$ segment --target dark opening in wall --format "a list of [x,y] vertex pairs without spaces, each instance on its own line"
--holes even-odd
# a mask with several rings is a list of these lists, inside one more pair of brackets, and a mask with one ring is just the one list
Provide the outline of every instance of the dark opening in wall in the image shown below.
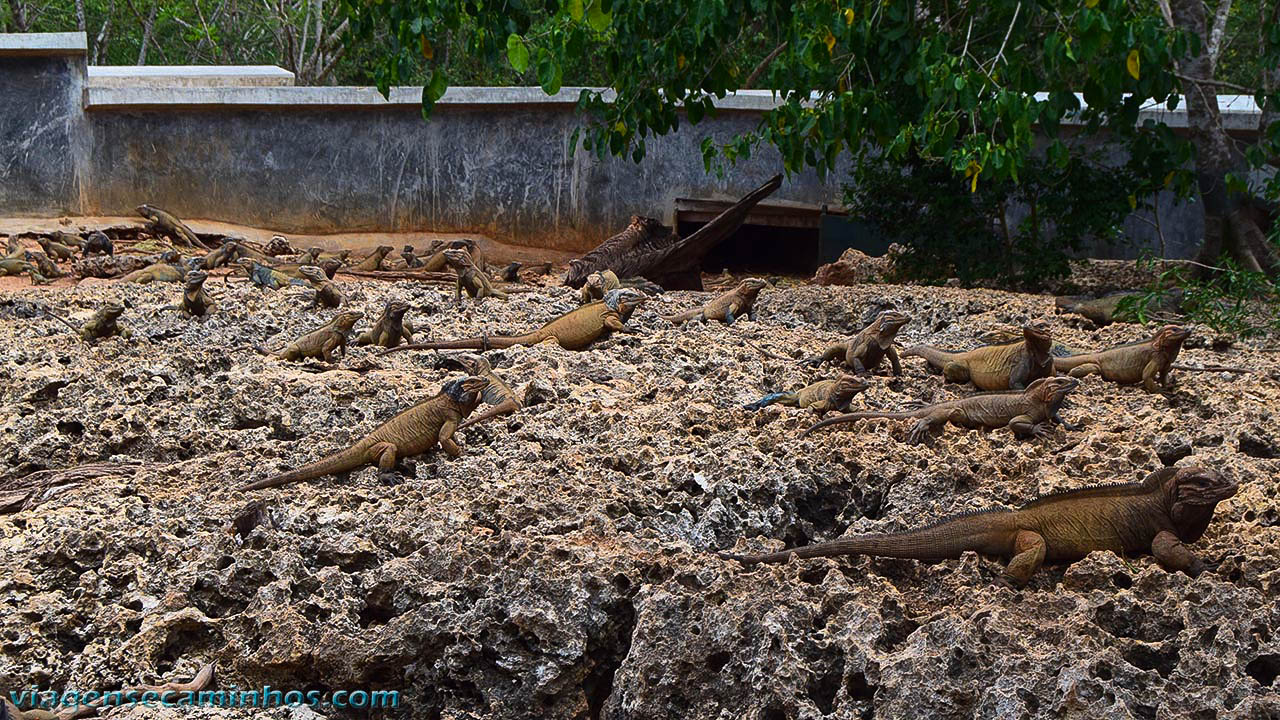
[[[745,224],[704,257],[701,270],[707,273],[724,272],[793,275],[810,275],[818,268],[819,246],[819,228],[803,228]],[[703,223],[682,222],[677,226],[680,237],[687,237],[702,227]]]

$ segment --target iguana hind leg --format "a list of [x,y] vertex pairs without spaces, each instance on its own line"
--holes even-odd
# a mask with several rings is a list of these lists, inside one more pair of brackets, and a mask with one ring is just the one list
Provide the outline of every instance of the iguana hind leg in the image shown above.
[[395,444],[390,442],[383,442],[373,445],[369,450],[369,456],[377,465],[381,472],[389,472],[394,469],[397,461],[397,448]]
[[1101,374],[1101,366],[1097,363],[1084,363],[1068,371],[1068,376],[1079,379],[1094,374]]
[[1038,533],[1028,530],[1020,530],[1014,540],[1014,555],[1004,570],[1004,575],[1009,581],[1018,586],[1025,585],[1033,574],[1041,567],[1045,556],[1047,547],[1044,538]]
[[968,382],[970,378],[969,368],[964,364],[952,361],[945,364],[943,368],[943,374],[946,380],[950,382],[961,383]]

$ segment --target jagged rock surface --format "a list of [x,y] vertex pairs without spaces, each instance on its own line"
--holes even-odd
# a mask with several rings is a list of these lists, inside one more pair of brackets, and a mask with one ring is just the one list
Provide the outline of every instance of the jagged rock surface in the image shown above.
[[[549,345],[489,353],[497,369],[517,391],[536,381],[545,400],[514,416],[463,431],[463,458],[427,454],[388,481],[375,469],[245,496],[230,488],[343,448],[397,411],[432,394],[449,373],[434,352],[380,357],[356,347],[335,371],[263,358],[245,346],[289,340],[332,316],[304,311],[308,290],[263,291],[218,278],[207,285],[222,296],[216,313],[197,321],[165,308],[179,299],[176,286],[97,284],[40,295],[41,301],[80,320],[108,300],[124,301],[134,337],[81,345],[63,325],[28,311],[26,290],[0,295],[0,491],[35,471],[106,461],[142,460],[142,468],[42,491],[26,508],[0,517],[0,687],[107,687],[190,675],[205,661],[218,663],[220,685],[400,689],[410,717],[593,718],[1137,717],[1275,717],[1280,666],[1280,459],[1280,359],[1240,342],[1228,353],[1188,348],[1182,361],[1254,366],[1258,374],[1177,373],[1178,391],[1166,398],[1088,378],[1064,414],[1085,429],[1034,442],[954,429],[926,446],[903,445],[906,423],[882,421],[796,440],[813,415],[785,407],[747,413],[741,404],[833,373],[769,358],[755,348],[807,357],[891,307],[915,316],[899,339],[965,347],[982,328],[1046,317],[1072,345],[1097,346],[1138,339],[1145,331],[1125,323],[1085,332],[1055,319],[1052,297],[938,288],[800,286],[761,294],[758,320],[673,328],[656,317],[703,303],[710,293],[671,292],[653,300],[632,322],[643,330],[574,354]],[[998,584],[999,563],[973,555],[941,563],[865,558],[811,560],[747,570],[709,554],[727,547],[777,548],[859,532],[908,528],[953,512],[1023,502],[1039,493],[1097,482],[1136,479],[1167,462],[1210,464],[1242,484],[1194,549],[1214,569],[1197,579],[1165,573],[1148,557],[1124,559],[1100,552],[1071,567],[1048,567],[1020,591]],[[343,290],[369,323],[391,296],[410,302],[409,318],[432,339],[529,329],[577,304],[567,288],[546,288],[454,311],[448,287],[347,281]],[[962,393],[908,358],[902,379],[878,376],[855,408],[936,401]],[[249,711],[165,712],[162,717],[258,716]]]

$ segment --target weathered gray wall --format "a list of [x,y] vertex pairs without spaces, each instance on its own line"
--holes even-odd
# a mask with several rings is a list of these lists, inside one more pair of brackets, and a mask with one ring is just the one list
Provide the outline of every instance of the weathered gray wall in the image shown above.
[[84,55],[48,55],[4,54],[0,48],[0,208],[8,215],[60,215],[77,211],[81,205],[80,184],[84,146],[87,138],[81,100],[85,71]]

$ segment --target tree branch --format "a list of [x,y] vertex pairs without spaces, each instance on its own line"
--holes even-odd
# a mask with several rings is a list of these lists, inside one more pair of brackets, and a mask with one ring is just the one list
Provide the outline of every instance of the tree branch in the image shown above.
[[1220,0],[1210,29],[1207,47],[1207,54],[1209,58],[1211,68],[1215,68],[1222,48],[1222,42],[1233,0]]
[[788,41],[784,41],[779,45],[764,58],[760,62],[756,67],[749,75],[741,86],[744,89],[749,89],[753,87],[758,79],[767,69],[771,64],[788,46]]

